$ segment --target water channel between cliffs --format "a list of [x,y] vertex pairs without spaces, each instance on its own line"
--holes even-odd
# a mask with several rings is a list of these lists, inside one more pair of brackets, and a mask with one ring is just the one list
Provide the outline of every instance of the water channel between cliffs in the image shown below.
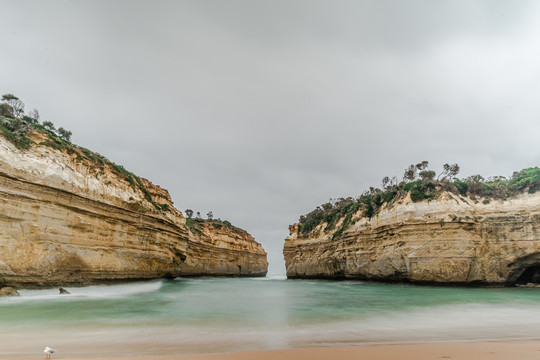
[[44,345],[59,347],[62,357],[92,355],[176,354],[235,351],[344,344],[393,343],[490,339],[525,339],[540,333],[540,289],[510,288],[474,288],[421,286],[367,283],[356,281],[288,280],[283,277],[263,278],[225,278],[158,280],[118,285],[69,288],[71,295],[59,295],[57,289],[39,290],[21,290],[22,297],[0,298],[0,336],[4,345],[0,357],[29,358],[36,356]]

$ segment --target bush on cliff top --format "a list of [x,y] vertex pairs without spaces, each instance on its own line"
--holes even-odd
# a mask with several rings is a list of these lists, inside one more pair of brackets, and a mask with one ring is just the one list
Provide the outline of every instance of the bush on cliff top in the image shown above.
[[20,99],[12,94],[6,94],[2,96],[2,103],[0,103],[0,129],[5,138],[14,144],[18,148],[22,150],[27,150],[32,146],[33,142],[27,135],[28,131],[32,128],[47,135],[50,140],[40,144],[49,146],[58,149],[62,149],[66,147],[65,142],[70,143],[71,132],[62,128],[56,130],[53,123],[45,120],[43,124],[39,124],[39,112],[35,109],[26,115],[24,111],[25,105]]
[[240,233],[244,233],[248,234],[246,230],[240,228],[233,225],[227,220],[215,219],[210,219],[194,218],[188,217],[186,219],[186,223],[191,232],[199,235],[203,235],[202,231],[202,227],[204,223],[209,223],[214,227],[218,229],[223,228],[221,227],[226,227],[236,232]]
[[12,143],[18,148],[22,150],[26,150],[30,148],[32,144],[32,140],[27,136],[28,127],[21,119],[17,118],[0,117],[0,130],[6,139]]
[[[510,179],[500,176],[491,177],[487,180],[479,175],[474,175],[464,179],[459,179],[455,177],[460,171],[458,164],[445,164],[442,171],[435,180],[436,172],[426,169],[428,165],[427,160],[415,165],[411,165],[406,169],[401,181],[396,177],[391,178],[385,177],[382,181],[382,189],[372,187],[357,198],[346,198],[332,199],[299,219],[299,233],[305,235],[312,231],[321,224],[326,224],[322,231],[335,231],[332,238],[338,238],[352,224],[357,220],[352,216],[362,209],[362,216],[370,218],[376,215],[384,204],[398,200],[409,194],[412,201],[434,200],[442,191],[448,191],[464,196],[468,196],[475,200],[476,196],[488,199],[505,199],[523,192],[534,193],[540,189],[540,169],[537,167],[525,169],[514,173]],[[341,226],[336,230],[336,225],[341,221]]]

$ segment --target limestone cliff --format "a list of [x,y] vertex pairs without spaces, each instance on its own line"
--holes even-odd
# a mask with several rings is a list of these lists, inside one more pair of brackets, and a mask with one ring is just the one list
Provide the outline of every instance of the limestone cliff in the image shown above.
[[361,209],[352,216],[352,224],[339,236],[332,238],[340,224],[332,231],[325,231],[326,223],[319,224],[315,229],[304,235],[298,231],[298,224],[290,226],[290,236],[285,240],[284,253],[288,278],[352,278],[385,281],[407,281],[424,283],[489,284],[507,284],[534,282],[540,281],[540,192],[520,194],[506,200],[473,199],[444,191],[435,200],[412,202],[410,195],[390,205],[385,204],[373,218],[364,217]]
[[266,255],[260,256],[265,253],[260,244],[254,241],[253,237],[243,230],[231,227],[217,221],[207,221],[205,222],[200,222],[194,226],[192,245],[188,249],[188,255],[186,260],[182,267],[182,275],[205,275],[210,274],[222,276],[224,275],[247,276],[265,276],[268,264],[266,260]]
[[230,230],[227,236],[208,228],[208,237],[202,237],[190,231],[182,214],[174,208],[168,192],[144,179],[139,178],[99,155],[82,148],[54,144],[46,133],[31,129],[27,135],[34,143],[28,150],[20,150],[0,135],[0,285],[31,286],[49,286],[66,284],[87,284],[91,282],[151,278],[182,275],[186,265],[186,273],[192,274],[195,267],[199,275],[264,275],[266,271],[266,253],[253,238]]

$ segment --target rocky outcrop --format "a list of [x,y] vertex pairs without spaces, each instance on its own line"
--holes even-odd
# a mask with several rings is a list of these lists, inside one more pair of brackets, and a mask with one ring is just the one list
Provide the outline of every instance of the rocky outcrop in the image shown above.
[[7,286],[5,287],[0,288],[0,297],[13,296],[20,296],[20,294],[16,289],[12,287]]
[[221,276],[262,276],[266,275],[268,264],[266,258],[266,254],[261,245],[254,241],[253,237],[246,232],[240,229],[235,229],[217,222],[204,222],[199,225],[192,242],[188,246],[186,260],[182,266],[182,275],[189,275],[194,276],[211,274]]
[[168,192],[144,179],[139,178],[94,153],[74,147],[50,146],[50,141],[44,133],[33,130],[28,134],[35,144],[28,150],[20,150],[0,136],[0,286],[9,285],[21,287],[86,284],[94,282],[179,276],[183,274],[183,264],[188,263],[191,270],[199,258],[207,260],[199,274],[210,275],[238,275],[237,267],[231,267],[228,273],[222,265],[222,261],[246,267],[240,275],[252,272],[262,276],[266,261],[266,252],[251,238],[240,244],[232,234],[229,242],[225,238],[218,245],[192,234],[186,225],[186,219],[174,207]]
[[353,216],[353,224],[346,229],[343,234],[332,239],[335,231],[325,231],[325,222],[306,235],[299,234],[297,225],[292,225],[284,247],[287,276],[293,278],[330,278],[335,279],[350,278],[383,281],[407,281],[421,283],[486,284],[510,285],[540,281],[540,192],[533,194],[525,193],[506,200],[471,199],[444,191],[435,201],[412,202],[409,196],[391,205],[384,205],[378,214],[370,219],[362,216],[361,210]]

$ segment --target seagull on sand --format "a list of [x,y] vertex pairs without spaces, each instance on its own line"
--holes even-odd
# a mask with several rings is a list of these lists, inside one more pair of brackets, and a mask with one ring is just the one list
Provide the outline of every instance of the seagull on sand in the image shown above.
[[51,359],[51,355],[55,352],[56,352],[56,350],[47,346],[46,346],[43,351],[46,355],[46,358],[44,359]]

